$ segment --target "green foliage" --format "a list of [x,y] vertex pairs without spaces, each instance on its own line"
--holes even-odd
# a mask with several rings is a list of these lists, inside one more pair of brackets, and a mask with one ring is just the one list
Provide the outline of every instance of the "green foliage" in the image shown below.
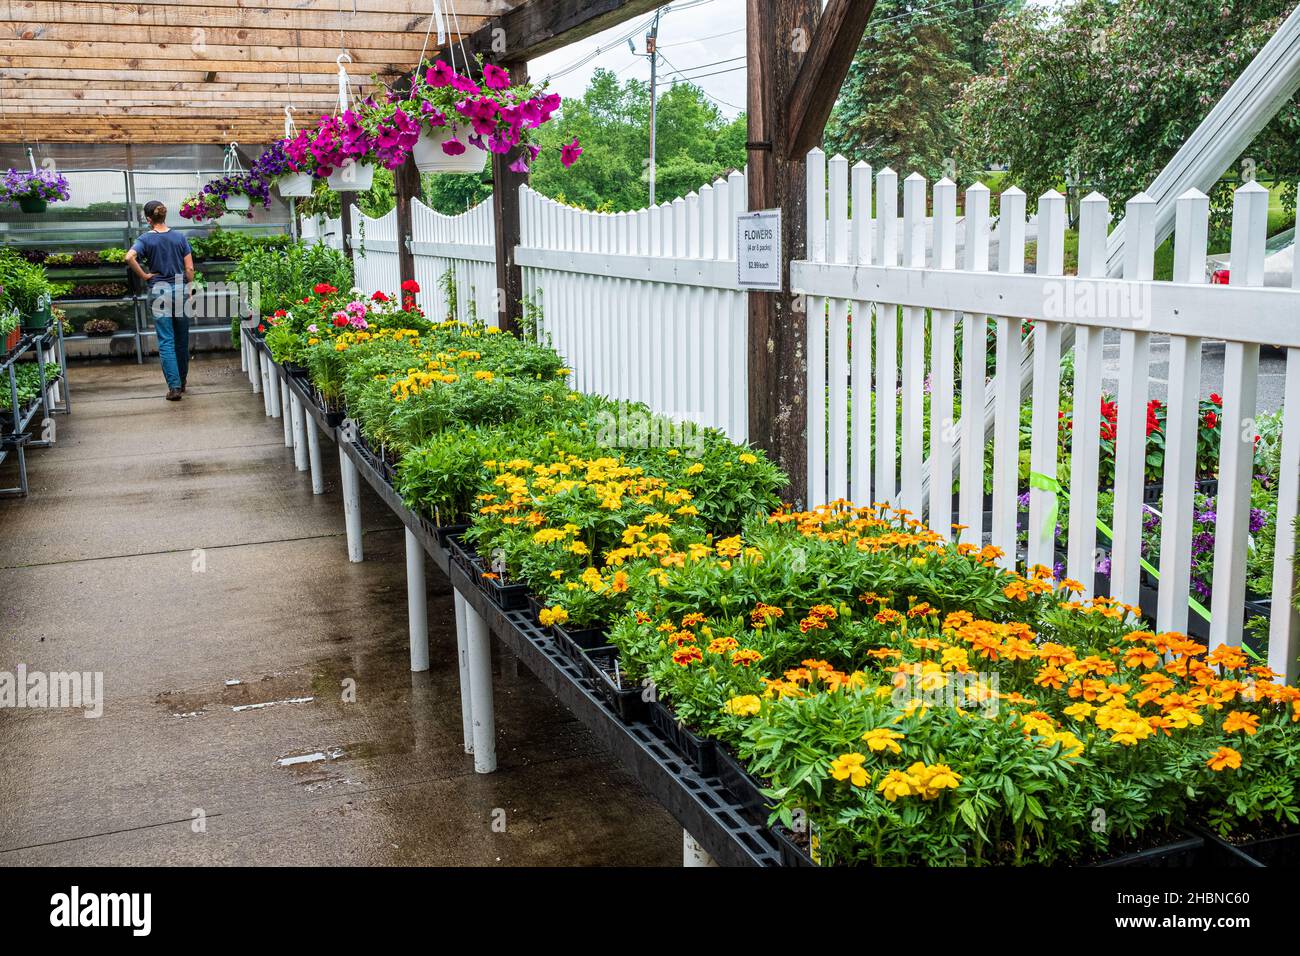
[[[540,129],[543,151],[532,168],[532,185],[544,194],[583,208],[605,211],[622,211],[643,208],[648,200],[649,86],[633,78],[620,85],[613,71],[597,69],[583,98],[566,100],[562,114]],[[746,123],[743,115],[728,121],[695,85],[680,83],[660,91],[657,120],[657,202],[671,201],[735,169],[744,168]],[[559,146],[579,137],[585,156],[567,171],[560,165]]]
[[54,298],[70,288],[70,284],[51,282],[42,266],[30,263],[12,248],[0,248],[0,291],[0,305],[8,302],[25,315],[31,315],[36,308],[42,296],[47,294]]
[[[989,73],[974,80],[963,93],[960,116],[968,153],[983,162],[1008,162],[1007,185],[1018,185],[1032,196],[1067,185],[1073,210],[1080,196],[1096,189],[1119,203],[1146,188],[1294,7],[1290,0],[1253,0],[1249,3],[1224,3],[1219,0],[1075,0],[1056,7],[1033,6],[994,25],[990,34],[1002,57]],[[1300,166],[1300,103],[1293,98],[1247,149],[1252,168],[1278,176],[1289,184],[1283,201],[1294,210],[1294,185]]]
[[902,0],[883,0],[877,4],[826,129],[825,140],[827,152],[845,154],[852,162],[867,161],[878,169],[887,165],[905,175],[917,170],[929,178],[956,177],[958,127],[950,103],[972,72],[965,58],[983,59],[983,48],[973,41],[977,25],[989,13],[971,13],[976,4],[960,3],[957,16],[934,16],[928,9]]

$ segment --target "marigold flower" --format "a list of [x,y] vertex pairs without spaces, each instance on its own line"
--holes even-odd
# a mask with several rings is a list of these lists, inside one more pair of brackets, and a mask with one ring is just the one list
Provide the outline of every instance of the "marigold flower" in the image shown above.
[[758,713],[761,707],[761,699],[755,695],[741,695],[730,699],[722,706],[725,712],[734,716],[752,716]]
[[703,659],[703,655],[700,649],[694,646],[686,646],[674,651],[672,655],[672,661],[679,666],[686,667],[694,663],[700,663]]
[[1260,716],[1242,711],[1231,711],[1223,722],[1223,731],[1230,733],[1242,730],[1247,736],[1252,736],[1257,733]]
[[834,779],[842,781],[847,780],[853,787],[865,787],[870,781],[870,776],[862,765],[866,758],[862,753],[852,752],[835,757],[830,766],[830,774]]
[[1236,750],[1226,746],[1220,746],[1210,757],[1206,763],[1214,772],[1220,772],[1226,769],[1239,769],[1242,764],[1242,755]]
[[901,753],[901,747],[896,741],[904,739],[905,734],[885,728],[877,728],[864,733],[861,738],[872,752],[881,752],[887,750],[892,753],[897,754]]

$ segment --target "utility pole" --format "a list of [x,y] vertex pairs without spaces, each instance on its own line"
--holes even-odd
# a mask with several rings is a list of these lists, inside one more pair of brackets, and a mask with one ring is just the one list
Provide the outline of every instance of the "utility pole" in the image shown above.
[[660,11],[656,11],[655,17],[646,40],[647,55],[650,59],[650,112],[649,135],[649,206],[656,206],[656,128],[657,106],[657,35],[660,16]]
[[650,64],[650,109],[649,132],[649,157],[647,169],[649,186],[649,206],[656,205],[656,140],[657,96],[657,38],[660,15],[662,11],[657,11],[645,39],[646,53],[638,54],[633,41],[628,39],[628,45],[634,55],[648,57]]

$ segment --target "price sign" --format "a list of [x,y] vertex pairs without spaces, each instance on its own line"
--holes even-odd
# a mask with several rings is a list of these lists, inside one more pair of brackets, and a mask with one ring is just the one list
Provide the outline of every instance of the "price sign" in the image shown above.
[[769,291],[782,291],[781,249],[782,245],[781,231],[782,227],[780,208],[749,213],[737,216],[737,261],[738,283],[741,288]]

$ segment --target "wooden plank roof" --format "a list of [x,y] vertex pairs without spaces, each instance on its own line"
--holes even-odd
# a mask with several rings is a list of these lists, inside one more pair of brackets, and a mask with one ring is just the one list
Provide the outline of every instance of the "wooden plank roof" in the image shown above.
[[[337,100],[337,57],[343,48],[353,59],[347,68],[355,89],[369,89],[371,74],[393,78],[415,67],[432,17],[432,0],[11,0],[0,6],[0,142],[261,143],[282,134],[284,104],[295,105],[300,124],[332,109]],[[461,34],[470,34],[520,4],[521,0],[453,0]],[[438,49],[436,32],[429,40],[429,56]]]

